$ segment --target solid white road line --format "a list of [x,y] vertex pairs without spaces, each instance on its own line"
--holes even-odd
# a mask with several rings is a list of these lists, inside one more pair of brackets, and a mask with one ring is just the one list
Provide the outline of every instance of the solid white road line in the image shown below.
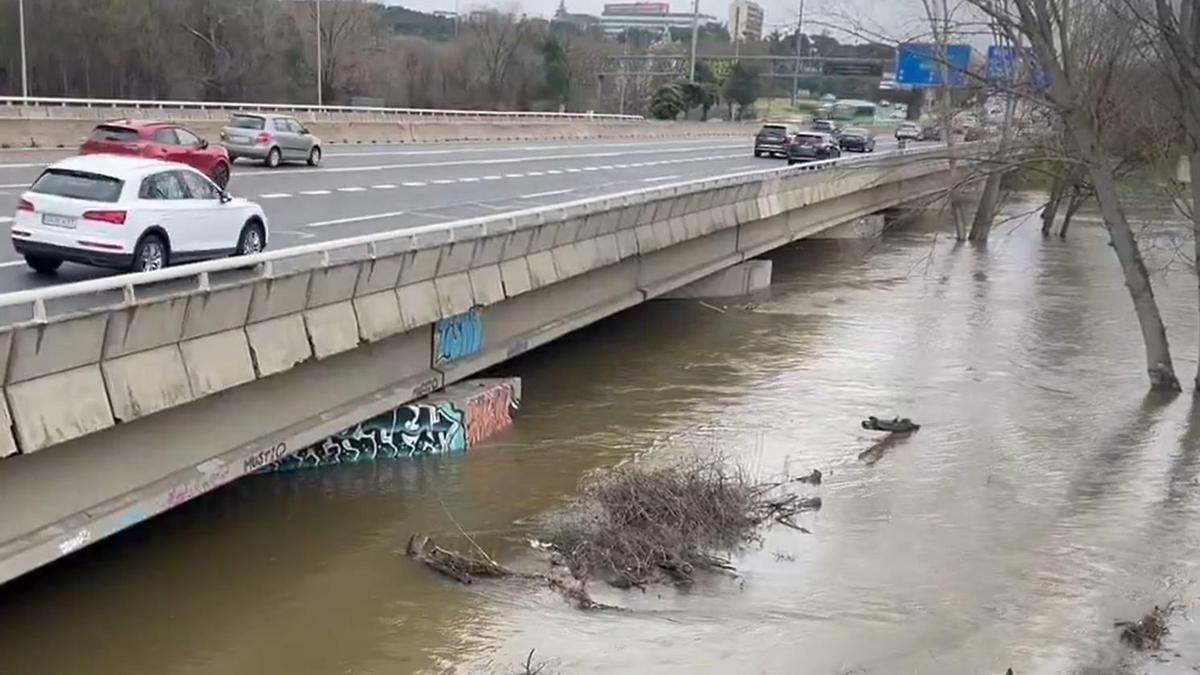
[[660,139],[647,140],[638,142],[614,143],[605,142],[598,138],[595,142],[560,145],[500,146],[492,147],[482,145],[423,150],[389,150],[341,152],[331,149],[324,154],[325,159],[345,157],[398,156],[428,156],[461,154],[465,152],[524,152],[558,150],[571,150],[592,148],[637,147],[661,145],[668,147],[686,145],[703,145],[712,141],[709,139],[695,139],[672,141]]
[[530,199],[551,196],[565,194],[574,192],[574,189],[562,189],[558,190],[522,195],[515,199]]
[[391,212],[344,218],[308,223],[302,226],[308,228],[317,228],[354,223],[381,219],[399,216],[408,213],[407,211],[395,211]]
[[681,177],[681,175],[677,174],[673,175],[656,177],[641,179],[641,182],[656,182],[669,180],[676,179]]

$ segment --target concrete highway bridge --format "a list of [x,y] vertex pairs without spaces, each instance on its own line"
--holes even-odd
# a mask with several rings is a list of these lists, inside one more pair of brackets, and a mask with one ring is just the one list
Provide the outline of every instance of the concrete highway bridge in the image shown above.
[[[338,432],[636,304],[663,296],[774,249],[946,191],[949,186],[948,149],[935,145],[899,150],[880,144],[879,152],[799,168],[752,156],[749,137],[740,135],[330,147],[321,168],[236,166],[231,189],[265,204],[274,232],[271,250],[257,256],[207,262],[130,276],[65,265],[57,279],[36,278],[9,249],[0,254],[0,530],[0,581],[8,580],[202,494]],[[12,200],[59,151],[0,152],[0,199]],[[975,150],[967,143],[954,149],[967,162]],[[466,326],[473,340],[450,340]]]

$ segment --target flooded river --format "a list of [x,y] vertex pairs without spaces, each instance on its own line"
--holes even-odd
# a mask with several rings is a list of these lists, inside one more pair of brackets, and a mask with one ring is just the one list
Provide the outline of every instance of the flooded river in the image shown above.
[[[77,675],[517,673],[531,649],[543,673],[982,673],[1183,673],[1200,662],[1200,635],[1180,616],[1164,663],[1125,658],[1111,624],[1172,600],[1192,603],[1200,593],[1200,429],[1190,396],[1148,397],[1138,332],[1116,263],[1096,222],[1075,225],[1068,241],[1042,240],[1034,225],[1002,225],[986,249],[969,248],[915,227],[872,242],[806,242],[774,255],[776,283],[769,297],[722,306],[679,301],[641,306],[503,367],[525,378],[523,411],[514,430],[465,455],[248,478],[0,590],[0,675]],[[598,599],[634,608],[621,614],[580,613],[544,588],[514,584],[456,586],[398,555],[409,534],[423,531],[459,545],[452,517],[503,560],[529,558],[523,539],[529,521],[563,501],[583,472],[645,450],[720,449],[760,473],[825,471],[824,509],[801,519],[812,535],[776,528],[737,561],[741,577],[711,579],[686,592],[600,592]],[[1190,385],[1196,366],[1196,282],[1189,272],[1166,270],[1156,278],[1181,377]],[[856,457],[878,438],[858,422],[869,414],[911,416],[924,427],[869,466]]]

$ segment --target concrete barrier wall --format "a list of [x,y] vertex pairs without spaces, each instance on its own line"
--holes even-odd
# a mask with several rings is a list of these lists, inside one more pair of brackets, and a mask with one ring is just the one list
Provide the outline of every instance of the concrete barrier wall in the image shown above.
[[[482,119],[418,116],[409,117],[363,113],[299,113],[295,114],[324,144],[346,144],[618,138],[644,138],[674,136],[709,136],[752,133],[754,126],[740,123],[663,122],[650,120],[576,119]],[[36,106],[0,106],[0,147],[75,147],[102,121],[122,119],[158,119],[183,124],[213,143],[219,142],[221,129],[229,120],[230,112],[215,110],[103,108]]]

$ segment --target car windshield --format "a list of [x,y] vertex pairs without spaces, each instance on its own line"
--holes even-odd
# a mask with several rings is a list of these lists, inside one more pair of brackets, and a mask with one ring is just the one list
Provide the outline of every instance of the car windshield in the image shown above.
[[96,127],[90,135],[89,140],[107,142],[135,142],[140,138],[137,130],[125,127],[110,125],[102,125]]
[[33,193],[43,194],[82,200],[104,202],[118,202],[124,183],[122,180],[107,176],[87,172],[57,169],[48,169],[37,179],[31,189]]
[[261,117],[245,115],[235,115],[230,119],[229,127],[254,130],[261,130],[265,128],[265,119]]
[[801,134],[796,137],[796,142],[801,145],[816,145],[821,143],[824,141],[824,137],[818,134]]
[[856,128],[852,128],[844,131],[842,135],[849,136],[866,136],[866,132],[864,129]]
[[784,136],[787,132],[787,127],[778,125],[764,125],[760,131],[760,135],[773,136]]

